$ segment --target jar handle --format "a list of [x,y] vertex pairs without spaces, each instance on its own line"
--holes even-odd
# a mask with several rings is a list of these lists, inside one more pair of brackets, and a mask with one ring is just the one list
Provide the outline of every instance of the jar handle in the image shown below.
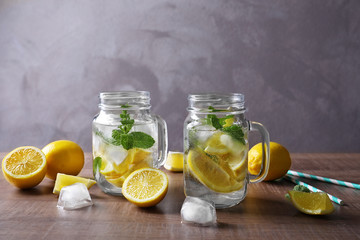
[[168,138],[167,125],[164,119],[159,116],[160,115],[154,115],[152,116],[156,119],[158,126],[158,152],[159,156],[155,166],[157,168],[161,167],[165,162],[167,157],[168,145]]
[[250,180],[251,183],[255,183],[263,181],[266,176],[267,176],[270,163],[270,139],[269,134],[266,128],[260,123],[251,121],[250,123],[249,121],[249,127],[250,131],[258,131],[260,134],[262,138],[262,156],[263,156],[260,173],[252,178]]

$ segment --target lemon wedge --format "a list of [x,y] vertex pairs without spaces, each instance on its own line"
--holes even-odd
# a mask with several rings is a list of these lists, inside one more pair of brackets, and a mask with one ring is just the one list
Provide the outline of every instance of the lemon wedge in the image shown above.
[[194,150],[190,150],[187,156],[187,164],[192,174],[201,182],[210,189],[216,192],[226,193],[239,190],[243,187],[243,181],[239,182],[234,177],[232,172],[228,172],[232,170],[225,165],[221,166],[223,164],[221,161],[218,163],[205,154],[199,152]]
[[291,201],[296,208],[300,211],[307,214],[316,215],[324,215],[332,213],[334,211],[334,207],[330,199],[326,193],[322,192],[309,192],[311,193],[297,191],[291,190],[293,191],[289,191],[289,196],[290,194]]
[[182,172],[183,170],[184,154],[181,152],[175,152],[169,151],[167,157],[167,159],[164,165],[164,168],[170,171],[177,172]]
[[92,187],[97,182],[91,179],[75,176],[58,173],[56,179],[53,191],[54,194],[60,194],[60,192],[63,187],[71,185],[75,183],[83,183],[88,189]]

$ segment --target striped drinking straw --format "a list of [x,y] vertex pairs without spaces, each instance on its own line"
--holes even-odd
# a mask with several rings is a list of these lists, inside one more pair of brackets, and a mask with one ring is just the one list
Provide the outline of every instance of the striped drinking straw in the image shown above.
[[[311,191],[314,192],[325,192],[312,186],[304,182],[298,180],[292,176],[288,175],[285,175],[285,179],[286,179],[296,184],[305,186],[306,187]],[[327,193],[325,193],[329,196],[330,200],[340,205],[344,205],[344,201],[334,196]]]
[[339,180],[335,179],[328,178],[314,175],[309,174],[295,171],[290,170],[286,173],[289,175],[296,176],[304,178],[312,179],[321,181],[338,185],[352,188],[359,189],[360,189],[360,184],[353,183]]

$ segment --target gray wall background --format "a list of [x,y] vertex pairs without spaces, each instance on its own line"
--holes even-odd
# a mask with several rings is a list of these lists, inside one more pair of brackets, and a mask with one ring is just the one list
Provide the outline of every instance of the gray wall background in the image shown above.
[[9,151],[18,146],[31,145],[42,147],[51,141],[67,138],[78,143],[87,151],[91,151],[91,124],[93,116],[97,113],[98,93],[102,91],[119,90],[147,90],[151,92],[153,112],[161,115],[168,122],[170,150],[182,150],[182,129],[187,107],[187,94],[197,92],[239,92],[245,95],[248,119],[261,122],[268,127],[272,140],[283,144],[292,152],[360,152],[360,108],[359,103],[360,77],[360,0],[253,0],[184,0],[180,1],[162,0],[145,1],[137,0],[106,1],[84,0],[27,0],[0,0],[0,151]]

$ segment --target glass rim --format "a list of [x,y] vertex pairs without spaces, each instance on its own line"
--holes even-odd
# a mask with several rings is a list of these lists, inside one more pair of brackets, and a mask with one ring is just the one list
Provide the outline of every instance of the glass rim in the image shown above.
[[99,97],[101,99],[111,99],[128,98],[137,98],[150,99],[150,92],[148,91],[108,91],[104,92],[100,92]]
[[210,93],[197,93],[188,95],[189,107],[186,109],[191,112],[202,113],[215,113],[213,112],[222,113],[241,113],[246,111],[245,106],[244,95],[240,93],[221,93],[214,92]]
[[99,96],[100,100],[100,104],[99,105],[100,109],[107,110],[122,110],[120,109],[137,110],[150,109],[151,105],[150,104],[150,92],[146,91],[109,91],[105,92],[100,92]]

